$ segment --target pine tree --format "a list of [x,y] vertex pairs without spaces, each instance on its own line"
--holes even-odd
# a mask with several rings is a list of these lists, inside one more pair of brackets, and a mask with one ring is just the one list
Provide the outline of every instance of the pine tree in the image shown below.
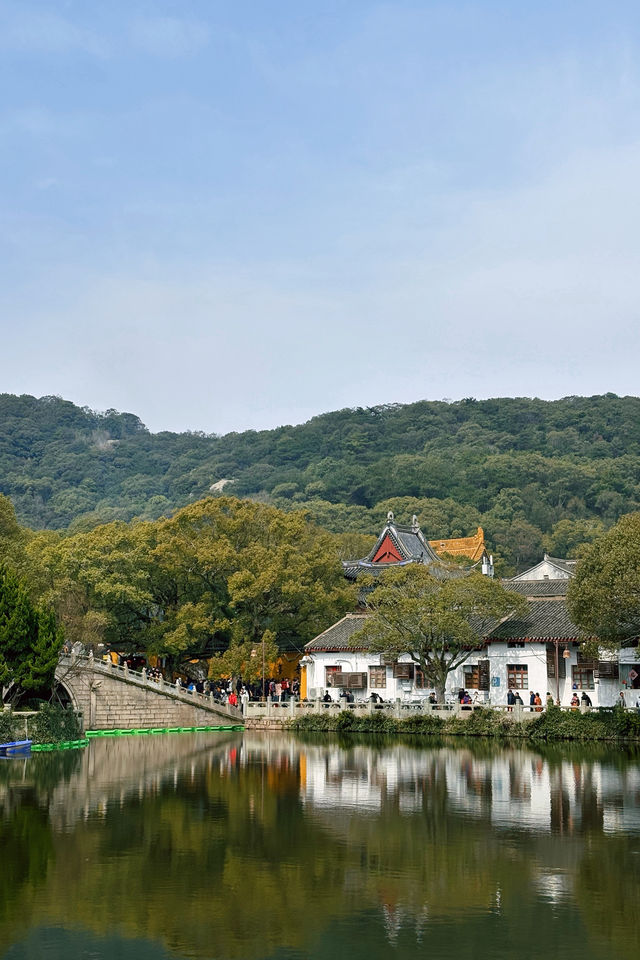
[[61,634],[52,613],[40,610],[34,606],[23,583],[6,567],[0,566],[0,688],[3,694],[2,699],[14,702],[23,692],[47,689],[52,686],[61,644]]

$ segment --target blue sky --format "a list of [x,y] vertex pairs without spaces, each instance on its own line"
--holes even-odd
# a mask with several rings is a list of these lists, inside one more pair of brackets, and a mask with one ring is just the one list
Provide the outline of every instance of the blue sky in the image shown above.
[[433,2],[147,0],[0,0],[0,392],[60,395],[96,409],[115,408],[137,413],[153,429],[196,429],[215,432],[292,423],[335,408],[431,398],[637,393],[640,337],[640,188],[640,8],[629,2]]

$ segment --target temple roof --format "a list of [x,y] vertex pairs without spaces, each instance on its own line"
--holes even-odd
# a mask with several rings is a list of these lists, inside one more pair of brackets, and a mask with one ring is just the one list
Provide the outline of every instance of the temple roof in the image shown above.
[[[366,557],[359,560],[343,561],[343,570],[347,578],[354,579],[360,574],[365,573],[377,575],[388,569],[395,569],[406,564],[419,563],[429,566],[431,574],[440,578],[460,577],[467,574],[464,568],[451,568],[438,555],[430,542],[425,539],[415,515],[410,526],[396,523],[393,514],[390,510],[384,527],[371,551]],[[462,542],[463,541],[441,541],[450,544]],[[475,538],[463,538],[465,542],[477,539]]]
[[474,562],[481,559],[486,551],[486,547],[484,539],[484,532],[482,527],[478,527],[477,533],[472,536],[460,538],[433,540],[429,540],[429,545],[439,554],[448,554],[454,556],[462,556],[470,558]]

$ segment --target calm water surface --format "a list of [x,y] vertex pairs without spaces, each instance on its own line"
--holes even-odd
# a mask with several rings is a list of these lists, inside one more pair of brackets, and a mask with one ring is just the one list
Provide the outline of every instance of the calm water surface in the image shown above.
[[382,957],[479,958],[564,958],[640,958],[640,756],[615,748],[505,748],[486,743],[300,738],[285,734],[207,734],[97,740],[85,750],[0,762],[0,957],[10,960],[169,960],[175,958],[377,959]]

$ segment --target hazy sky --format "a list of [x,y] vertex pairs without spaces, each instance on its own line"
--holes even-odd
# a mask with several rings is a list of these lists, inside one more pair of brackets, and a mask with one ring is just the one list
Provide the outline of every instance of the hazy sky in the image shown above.
[[0,392],[60,395],[85,406],[133,411],[153,430],[190,428],[216,432],[291,423],[340,407],[423,399],[639,392],[640,324],[640,7],[636,0],[442,1],[290,0],[0,0]]

